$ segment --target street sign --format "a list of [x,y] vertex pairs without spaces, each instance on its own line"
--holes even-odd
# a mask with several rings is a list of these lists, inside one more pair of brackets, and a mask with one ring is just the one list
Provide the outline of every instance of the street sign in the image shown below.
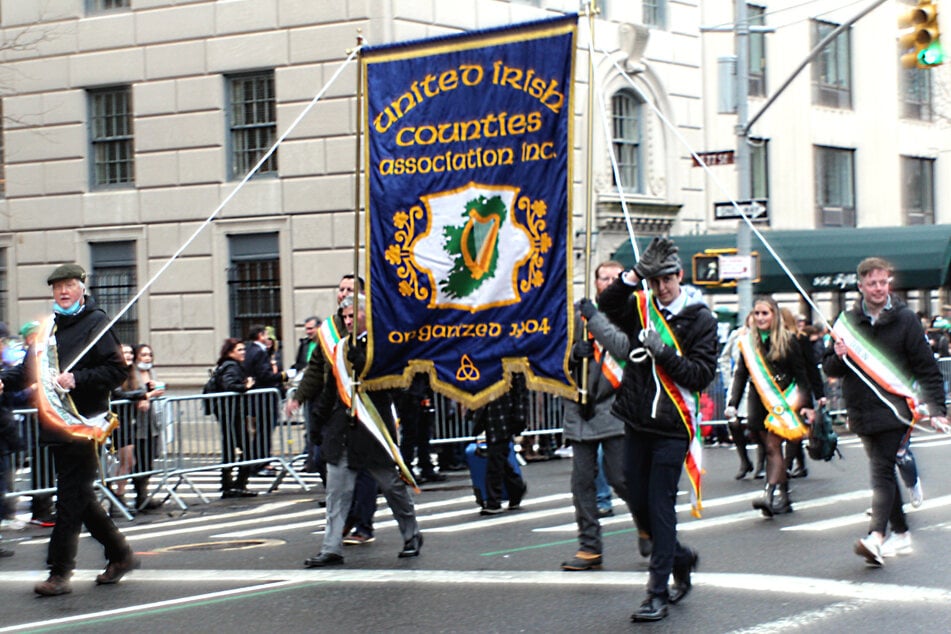
[[737,205],[735,208],[732,202],[714,202],[714,218],[717,220],[732,220],[741,219],[741,212],[746,215],[754,222],[768,222],[768,199],[755,199],[747,201],[737,201]]

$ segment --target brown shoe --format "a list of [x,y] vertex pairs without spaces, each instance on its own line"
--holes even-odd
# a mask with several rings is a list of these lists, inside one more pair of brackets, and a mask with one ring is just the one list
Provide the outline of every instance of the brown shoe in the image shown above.
[[567,571],[584,571],[601,569],[603,562],[602,555],[579,550],[572,559],[561,564],[561,569]]
[[103,572],[97,576],[95,580],[97,585],[105,585],[118,583],[124,575],[135,569],[138,569],[141,565],[141,561],[131,553],[123,560],[109,563]]
[[68,577],[51,574],[46,581],[35,584],[34,589],[34,593],[44,596],[56,596],[71,593],[72,588]]

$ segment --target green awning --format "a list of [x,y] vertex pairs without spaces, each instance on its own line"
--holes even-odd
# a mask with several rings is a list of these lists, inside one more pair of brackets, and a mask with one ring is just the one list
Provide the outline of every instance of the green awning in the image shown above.
[[[899,290],[936,288],[949,285],[949,268],[951,264],[951,225],[917,225],[898,227],[846,228],[786,231],[761,231],[764,237],[807,292],[822,291],[855,290],[855,268],[864,257],[879,256],[891,262],[896,268],[894,288]],[[795,288],[785,273],[757,236],[752,235],[752,250],[760,255],[760,280],[754,286],[754,293],[794,292]],[[736,234],[671,236],[679,247],[685,270],[685,282],[692,283],[692,256],[708,249],[736,248]],[[634,262],[632,246],[626,241],[612,256],[626,266],[632,266]],[[734,292],[735,288],[706,286],[705,290],[712,292]],[[643,250],[649,242],[649,238],[638,238],[639,249]]]

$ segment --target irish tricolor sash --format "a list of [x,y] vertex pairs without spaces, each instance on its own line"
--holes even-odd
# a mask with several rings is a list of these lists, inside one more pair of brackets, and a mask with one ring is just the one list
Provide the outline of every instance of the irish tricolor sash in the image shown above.
[[767,415],[764,421],[766,429],[788,440],[798,440],[808,435],[808,429],[796,411],[795,404],[789,404],[795,395],[796,385],[794,381],[783,391],[774,380],[774,374],[756,341],[759,334],[752,329],[748,329],[737,341],[746,366],[749,372],[750,379],[767,411]]
[[318,341],[325,358],[333,364],[335,348],[344,335],[338,329],[334,314],[323,321],[318,329]]
[[[689,440],[688,450],[685,460],[685,469],[691,485],[691,503],[693,516],[699,518],[702,510],[701,480],[702,474],[702,444],[699,433],[699,392],[692,392],[677,384],[662,367],[654,363],[654,369],[659,382],[674,405],[687,431]],[[678,341],[649,293],[638,291],[635,295],[637,303],[639,320],[642,329],[653,329],[657,331],[665,345],[674,348],[678,355],[682,354]]]
[[55,334],[55,322],[52,315],[44,321],[34,346],[34,355],[37,387],[34,399],[39,422],[44,428],[60,435],[103,442],[119,424],[118,419],[110,410],[92,418],[86,418],[79,414],[68,392],[61,389],[56,380],[60,373]]
[[[393,440],[381,415],[373,402],[365,392],[356,391],[357,403],[354,409],[357,419],[379,443],[393,460],[399,469],[401,478],[415,490],[416,494],[420,492],[411,471],[404,462],[398,446]],[[352,368],[346,358],[346,347],[345,342],[338,342],[333,354],[334,364],[334,375],[336,382],[338,394],[346,407],[352,408],[351,392],[352,388],[351,372]]]
[[904,398],[910,410],[914,422],[922,417],[918,410],[920,402],[917,383],[881,352],[874,342],[870,341],[843,313],[837,320],[833,328],[833,334],[845,344],[848,358],[856,364],[873,382],[889,393]]
[[[594,357],[595,362],[601,364],[602,373],[616,391],[620,386],[623,373],[624,364],[615,359],[609,352],[606,352],[601,344],[593,339]],[[592,339],[594,335],[589,335]]]

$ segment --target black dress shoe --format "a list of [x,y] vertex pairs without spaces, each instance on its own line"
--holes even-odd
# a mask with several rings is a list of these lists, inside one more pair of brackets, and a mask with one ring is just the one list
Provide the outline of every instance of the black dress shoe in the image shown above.
[[679,565],[675,564],[672,571],[673,575],[673,581],[669,596],[669,603],[676,604],[682,600],[690,591],[692,586],[691,579],[691,572],[696,570],[699,560],[699,555],[695,550],[688,549],[690,555],[688,559],[685,563]]
[[734,477],[737,481],[745,478],[749,474],[753,472],[753,466],[748,464],[749,465],[741,466],[739,470]]
[[304,566],[308,568],[314,568],[331,566],[336,565],[341,565],[344,563],[344,559],[341,555],[333,553],[321,553],[306,560],[305,559]]
[[420,484],[430,483],[445,482],[448,478],[447,476],[441,473],[437,473],[433,473],[421,475],[417,480]]
[[654,596],[648,596],[631,616],[632,622],[650,622],[662,620],[668,615],[667,603],[662,597]]
[[652,553],[652,541],[651,537],[647,532],[638,530],[638,549],[641,556],[645,558],[649,557]]
[[403,548],[398,555],[399,558],[417,557],[420,553],[421,548],[423,544],[423,536],[419,533],[418,533],[406,541]]

